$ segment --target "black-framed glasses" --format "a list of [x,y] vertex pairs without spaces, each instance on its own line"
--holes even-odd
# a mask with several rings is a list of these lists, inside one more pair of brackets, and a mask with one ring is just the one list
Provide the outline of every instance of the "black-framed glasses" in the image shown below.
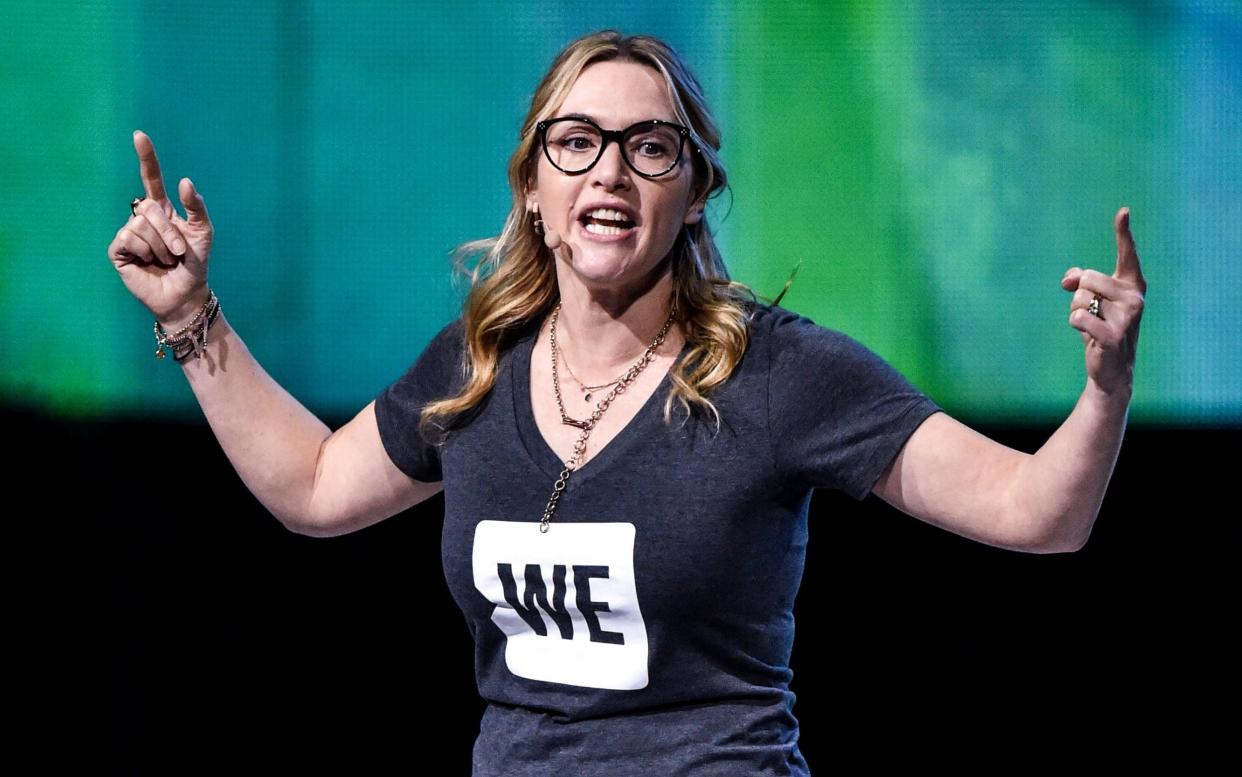
[[538,122],[537,129],[541,134],[543,150],[550,163],[559,170],[571,175],[587,172],[598,162],[609,142],[616,141],[627,165],[636,173],[647,178],[659,177],[673,170],[679,163],[689,130],[681,125],[656,119],[639,122],[623,130],[604,130],[593,121],[583,116],[568,116]]

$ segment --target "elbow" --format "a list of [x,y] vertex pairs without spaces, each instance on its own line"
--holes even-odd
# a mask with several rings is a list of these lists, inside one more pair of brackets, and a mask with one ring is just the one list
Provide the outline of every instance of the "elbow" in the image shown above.
[[1015,524],[1014,539],[1010,546],[1029,553],[1046,554],[1073,553],[1085,548],[1090,530],[1089,526],[1085,532],[1067,531],[1073,524],[1069,521],[1048,520],[1029,515],[1020,515]]
[[323,537],[328,535],[324,534],[320,529],[310,522],[298,522],[286,520],[282,520],[281,523],[290,532],[296,534],[309,537]]
[[312,537],[324,536],[320,533],[320,529],[311,521],[275,516],[284,528],[290,532],[295,534]]
[[292,533],[314,538],[329,538],[339,536],[347,532],[340,530],[334,522],[312,518],[305,518],[300,520],[280,519],[283,526]]
[[1028,552],[1042,554],[1073,553],[1078,551],[1085,547],[1085,543],[1075,543],[1071,544],[1061,543],[1046,543],[1028,548]]
[[1043,554],[1050,554],[1073,553],[1081,550],[1087,545],[1087,534],[1077,535],[1068,535],[1063,532],[1049,531],[1040,536],[1027,544],[1028,552]]
[[273,513],[279,522],[291,533],[314,538],[325,538],[337,536],[342,532],[333,529],[338,525],[320,512],[315,511],[313,503],[305,509],[284,514]]

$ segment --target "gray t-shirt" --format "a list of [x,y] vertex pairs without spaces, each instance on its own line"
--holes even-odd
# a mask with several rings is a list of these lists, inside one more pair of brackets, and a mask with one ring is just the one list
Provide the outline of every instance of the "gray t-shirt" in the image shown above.
[[547,533],[539,533],[539,521],[563,464],[537,430],[529,392],[529,365],[537,323],[518,333],[503,353],[494,390],[439,449],[427,443],[416,432],[420,405],[462,386],[460,319],[443,328],[409,371],[377,397],[376,416],[382,441],[395,464],[417,481],[444,481],[443,565],[447,582],[474,639],[477,687],[486,704],[473,754],[474,775],[808,775],[800,749],[789,665],[794,634],[793,607],[804,564],[809,499],[813,488],[836,488],[862,500],[916,426],[940,408],[876,355],[856,341],[789,311],[760,304],[755,310],[747,352],[732,376],[710,395],[724,421],[714,437],[711,423],[695,417],[679,428],[684,414],[676,403],[671,426],[660,417],[671,383],[668,375],[628,425],[569,478]]

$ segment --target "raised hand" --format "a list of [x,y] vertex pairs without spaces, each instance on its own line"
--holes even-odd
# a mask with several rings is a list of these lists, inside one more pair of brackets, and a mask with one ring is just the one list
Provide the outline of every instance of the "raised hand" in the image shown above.
[[178,194],[186,213],[184,218],[177,213],[165,191],[158,159],[150,138],[142,131],[135,131],[133,140],[145,193],[145,197],[128,220],[118,231],[108,249],[108,254],[126,287],[161,323],[172,324],[190,320],[208,299],[207,268],[212,239],[212,226],[203,200],[188,177],[179,181]]
[[1069,322],[1072,327],[1079,330],[1084,341],[1086,366],[1089,380],[1108,393],[1131,391],[1140,321],[1143,312],[1146,287],[1135,245],[1129,226],[1129,209],[1122,207],[1116,215],[1114,224],[1117,244],[1117,259],[1114,273],[1110,276],[1094,270],[1071,267],[1061,281],[1062,288],[1073,293]]

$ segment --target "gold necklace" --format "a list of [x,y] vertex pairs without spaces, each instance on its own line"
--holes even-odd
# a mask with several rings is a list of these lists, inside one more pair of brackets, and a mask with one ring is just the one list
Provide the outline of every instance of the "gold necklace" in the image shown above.
[[593,395],[592,392],[599,389],[602,389],[617,383],[624,377],[624,375],[607,383],[595,386],[587,386],[581,382],[573,372],[567,360],[562,357],[565,366],[570,376],[579,386],[584,393],[583,398],[585,402],[590,403]]
[[565,411],[561,395],[557,366],[556,326],[561,305],[559,300],[551,317],[550,334],[554,390],[563,423],[583,430],[575,444],[573,456],[566,464],[554,486],[554,490],[545,508],[540,525],[540,533],[546,533],[554,510],[571,472],[576,469],[585,449],[586,440],[600,418],[618,394],[623,393],[652,359],[655,351],[663,341],[673,321],[676,311],[676,301],[671,304],[669,316],[661,330],[636,364],[620,379],[620,383],[599,403],[589,419],[580,421],[569,418]]

